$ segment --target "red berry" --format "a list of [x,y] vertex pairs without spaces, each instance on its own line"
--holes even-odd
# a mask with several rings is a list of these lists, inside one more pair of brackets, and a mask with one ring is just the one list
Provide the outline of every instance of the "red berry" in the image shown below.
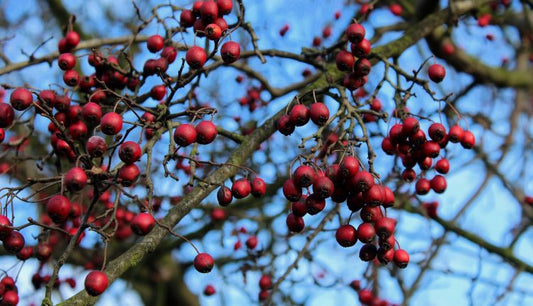
[[437,175],[430,180],[431,189],[432,189],[437,193],[442,193],[446,190],[447,184],[446,179],[441,175]]
[[409,255],[405,250],[401,249],[397,249],[394,253],[393,262],[400,268],[406,268],[409,262]]
[[262,197],[266,192],[266,185],[263,179],[257,177],[253,179],[251,183],[251,188],[252,188],[251,192],[254,197]]
[[359,254],[359,258],[363,261],[367,262],[371,261],[376,257],[377,253],[377,249],[375,245],[373,244],[364,244],[361,248]]
[[19,252],[23,249],[25,244],[25,240],[23,236],[20,232],[13,230],[7,236],[3,241],[3,245],[5,250],[9,253],[15,254]]
[[76,57],[71,53],[64,53],[60,55],[58,59],[58,65],[60,69],[64,71],[73,69],[75,67],[76,63]]
[[316,178],[316,172],[312,167],[305,165],[300,165],[294,172],[294,180],[298,187],[307,187],[313,184],[313,183]]
[[419,195],[424,195],[428,193],[431,188],[431,184],[429,180],[424,178],[421,178],[416,182],[415,187],[416,193]]
[[267,290],[271,289],[273,285],[271,276],[267,275],[262,275],[259,281],[259,286],[261,290]]
[[10,221],[6,216],[2,215],[0,215],[0,240],[3,240],[11,233],[12,229],[13,228],[10,228],[12,225]]
[[294,180],[295,179],[287,179],[283,185],[283,193],[287,200],[294,202],[298,201],[301,197],[302,196],[302,192],[301,187],[298,187],[298,186]]
[[360,42],[356,43],[352,43],[350,47],[351,49],[351,53],[355,56],[359,58],[366,57],[370,54],[371,49],[371,45],[369,41],[366,39],[362,39]]
[[365,58],[360,58],[355,62],[354,66],[354,70],[355,74],[361,77],[361,76],[365,76],[369,74],[372,66],[369,60]]
[[328,120],[330,115],[329,110],[325,104],[317,102],[318,103],[315,103],[311,104],[309,111],[312,122],[319,126],[321,126],[325,125]]
[[195,127],[191,124],[181,124],[175,129],[174,136],[174,141],[175,141],[177,145],[182,146],[182,147],[187,146],[196,141],[197,135],[197,133]]
[[206,24],[213,22],[218,16],[219,12],[218,11],[218,7],[217,3],[210,1],[204,1],[202,5],[199,10],[202,21]]
[[472,149],[475,144],[475,137],[472,132],[468,131],[464,131],[464,133],[460,141],[463,148],[468,149]]
[[95,126],[99,124],[102,117],[102,108],[97,104],[93,102],[89,102],[82,107],[81,111],[81,115],[87,124],[91,126]]
[[296,216],[294,214],[290,213],[289,215],[288,213],[286,220],[286,224],[290,232],[299,233],[304,229],[305,225],[304,220],[302,217]]
[[82,190],[87,184],[88,177],[83,169],[79,167],[73,167],[65,174],[64,181],[65,185],[69,191],[73,191],[76,192]]
[[155,220],[153,216],[149,213],[148,213],[142,212],[144,213],[140,213],[133,218],[130,225],[132,230],[135,234],[143,236],[146,235],[154,228],[155,224]]
[[358,238],[362,243],[369,243],[373,240],[376,235],[376,232],[374,226],[370,223],[365,223],[367,222],[360,224],[357,230]]
[[182,10],[182,11],[180,14],[180,25],[183,27],[192,27],[195,21],[195,17],[192,11],[190,10]]
[[371,188],[374,184],[374,177],[367,171],[362,171],[358,172],[350,179],[350,183],[352,187],[354,187],[356,192],[365,192]]
[[355,228],[351,225],[347,224],[339,227],[336,232],[336,239],[339,244],[344,247],[349,247],[354,245],[357,241],[357,232]]
[[240,45],[236,42],[232,41],[228,41],[222,45],[220,52],[223,60],[226,64],[229,64],[234,62],[238,60],[240,56]]
[[209,144],[209,143],[213,142],[217,135],[218,134],[216,126],[210,121],[201,121],[195,128],[195,129],[197,133],[196,138],[196,142],[200,144]]
[[352,71],[355,61],[354,57],[351,53],[344,50],[342,50],[337,54],[336,59],[336,65],[339,70],[344,71]]
[[434,64],[429,67],[428,72],[429,76],[431,80],[437,83],[439,83],[445,78],[446,72],[444,67],[438,64]]
[[232,191],[232,194],[235,198],[240,199],[247,197],[251,192],[252,187],[250,183],[247,179],[243,178],[238,180],[237,180],[233,183],[231,191]]
[[220,26],[214,23],[211,23],[206,26],[204,30],[207,38],[214,41],[220,39],[222,32]]
[[358,43],[365,38],[365,29],[362,25],[355,23],[354,24],[350,24],[346,30],[346,35],[349,41],[353,43]]
[[449,161],[445,158],[441,158],[435,165],[435,170],[440,173],[443,174],[447,174],[449,171],[450,166]]
[[203,291],[204,295],[209,296],[213,295],[217,292],[216,291],[214,286],[209,284],[208,286],[207,284]]
[[214,265],[214,260],[212,256],[207,253],[199,253],[194,259],[193,264],[196,270],[201,273],[209,273],[212,269]]
[[434,123],[429,127],[428,132],[428,133],[430,137],[433,141],[438,142],[445,138],[446,134],[446,130],[444,126],[442,124],[438,123]]
[[93,157],[102,157],[105,153],[107,149],[107,145],[105,141],[102,137],[98,136],[93,136],[88,139],[86,147],[88,154]]
[[[33,99],[32,94],[28,89],[24,88],[16,88],[11,94],[10,98],[10,102],[14,109],[21,111],[26,109],[30,106],[32,105]],[[5,127],[7,126],[2,126]]]
[[289,115],[283,115],[278,119],[277,124],[277,128],[279,132],[286,136],[290,135],[294,132],[295,128],[295,125],[291,122],[290,117]]
[[359,171],[359,163],[357,159],[355,157],[351,156],[345,156],[339,165],[339,168],[341,176],[345,178],[350,178],[356,175]]
[[246,246],[250,249],[255,249],[258,243],[258,240],[256,236],[250,236],[246,241]]
[[65,196],[61,195],[54,195],[48,200],[46,210],[47,208],[47,213],[54,223],[60,224],[64,222],[68,218],[70,211],[71,207],[70,202]]
[[103,133],[107,135],[115,135],[119,133],[122,128],[123,124],[123,121],[121,116],[117,113],[113,112],[108,112],[110,113],[107,113],[101,118],[100,127]]
[[[166,59],[168,64],[170,64],[174,62],[176,58],[177,54],[177,52],[175,48],[171,46],[168,46],[164,48],[161,53],[161,57]],[[133,86],[134,89],[137,86]]]
[[370,305],[374,299],[374,296],[371,291],[367,289],[362,289],[364,290],[360,290],[358,294],[359,301],[363,304],[368,305]]
[[230,13],[231,13],[233,7],[232,0],[216,0],[218,7],[219,16],[220,15],[226,15]]
[[325,207],[325,199],[320,197],[317,195],[313,193],[306,198],[305,202],[306,208],[306,212],[311,215],[315,215],[322,211]]
[[233,198],[232,192],[231,191],[228,187],[224,186],[223,186],[218,190],[217,195],[217,199],[220,206],[226,206],[230,204]]
[[205,63],[207,59],[207,56],[204,49],[200,47],[196,46],[192,46],[186,53],[186,61],[191,68],[194,69],[198,69],[202,67]]
[[63,80],[65,84],[69,86],[74,87],[78,85],[80,81],[80,77],[78,72],[74,70],[68,70],[64,72],[63,76]]
[[465,132],[460,126],[456,125],[454,126],[452,126],[449,131],[448,136],[449,141],[455,143],[461,142],[462,139]]
[[2,299],[1,305],[4,306],[16,306],[19,302],[19,298],[18,293],[14,290],[8,290],[3,294]]
[[401,5],[396,3],[394,3],[389,6],[389,9],[393,15],[397,16],[401,16],[403,11],[403,9]]
[[396,219],[394,219],[386,217],[381,217],[376,221],[374,226],[376,231],[376,233],[381,239],[385,239],[389,237],[389,236],[393,234],[396,224]]
[[150,52],[155,53],[159,51],[163,48],[164,44],[164,40],[162,36],[156,34],[149,37],[147,41],[147,47]]
[[290,122],[295,126],[302,126],[306,124],[309,120],[310,116],[309,110],[305,105],[301,104],[296,104],[292,109],[290,113]]
[[74,31],[70,31],[65,35],[65,39],[67,47],[70,49],[74,48],[75,47],[79,44],[80,40],[80,37],[78,33]]
[[139,160],[142,154],[140,146],[136,142],[130,141],[126,141],[120,146],[118,154],[119,154],[119,158],[126,164],[131,164]]
[[140,171],[139,167],[135,164],[130,164],[128,165],[124,165],[119,169],[118,176],[120,182],[123,186],[128,187],[134,184],[139,176],[140,175]]
[[335,189],[333,181],[326,176],[321,175],[323,176],[319,176],[314,180],[313,187],[313,191],[318,197],[322,198],[326,198],[330,197],[333,193]]
[[105,291],[109,284],[107,275],[103,272],[99,271],[92,271],[86,276],[84,284],[85,288],[85,289],[89,295],[93,296],[97,296],[101,294]]
[[152,88],[150,92],[150,97],[155,100],[158,101],[163,99],[166,93],[166,86],[164,85],[157,85],[153,87]]

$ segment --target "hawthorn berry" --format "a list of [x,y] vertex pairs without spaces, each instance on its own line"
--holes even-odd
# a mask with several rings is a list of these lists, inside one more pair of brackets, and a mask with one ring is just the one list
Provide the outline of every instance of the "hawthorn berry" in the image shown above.
[[204,289],[203,293],[205,294],[203,295],[209,296],[214,295],[216,292],[215,287],[212,285],[208,284]]
[[138,166],[135,164],[130,164],[128,165],[124,165],[119,169],[118,176],[119,179],[121,184],[126,187],[132,186],[137,180],[140,174],[140,170]]
[[287,216],[286,220],[286,224],[290,232],[296,233],[300,233],[304,228],[305,227],[305,223],[303,218],[299,216],[297,216],[291,213],[290,212]]
[[250,183],[247,179],[243,178],[238,180],[237,180],[233,183],[231,191],[233,196],[237,199],[241,199],[246,197],[251,193],[252,187]]
[[202,48],[197,46],[192,46],[186,53],[186,61],[191,68],[194,69],[198,69],[202,67],[205,63],[207,59],[206,51]]
[[397,266],[402,269],[406,268],[409,262],[409,255],[405,250],[401,249],[397,249],[394,253],[394,255],[393,260],[396,265]]
[[155,53],[159,51],[163,48],[164,44],[164,40],[162,36],[156,34],[149,37],[147,41],[147,47],[150,52]]
[[173,136],[175,141],[177,145],[184,147],[189,145],[196,141],[197,135],[197,133],[195,127],[191,124],[185,123],[187,124],[181,124],[178,126],[176,128]]
[[339,227],[336,232],[336,239],[339,244],[343,247],[349,247],[355,245],[357,241],[358,236],[357,235],[357,231],[352,225],[348,224]]
[[257,177],[253,179],[251,183],[251,192],[254,197],[262,197],[266,192],[266,184],[263,179]]
[[102,116],[100,123],[100,127],[103,133],[107,135],[115,135],[119,133],[122,128],[123,124],[123,122],[122,117],[117,113],[113,112],[109,112]]
[[199,253],[194,259],[193,264],[196,270],[201,273],[209,273],[212,269],[214,265],[214,260],[212,256],[210,254],[206,253]]
[[109,283],[107,275],[104,272],[95,270],[90,272],[86,277],[84,283],[85,289],[89,295],[93,296],[97,296],[103,293],[107,288]]
[[302,126],[306,124],[309,121],[310,117],[309,109],[304,105],[302,104],[296,104],[291,110],[289,115],[290,121],[294,126]]
[[28,89],[19,87],[14,90],[11,94],[10,98],[10,102],[14,109],[21,111],[27,109],[28,107],[32,105],[33,99],[32,94]]
[[131,164],[137,161],[141,158],[142,153],[141,148],[138,143],[137,143],[133,141],[127,141],[120,145],[118,153],[119,154],[119,158],[126,164]]
[[86,149],[88,153],[91,157],[102,157],[105,153],[107,149],[107,145],[105,141],[102,137],[98,136],[93,136],[88,139],[86,146]]
[[195,128],[197,134],[196,135],[196,142],[200,144],[208,144],[214,141],[218,133],[216,126],[210,121],[200,121]]
[[138,214],[133,218],[133,219],[130,224],[132,230],[135,234],[143,236],[146,235],[154,228],[155,224],[155,220],[154,217],[149,213],[143,212]]
[[438,64],[434,64],[430,66],[428,70],[428,74],[431,80],[437,83],[439,83],[445,78],[446,72],[444,67]]
[[319,126],[322,126],[326,124],[328,120],[330,115],[329,110],[325,104],[324,103],[316,102],[318,103],[312,103],[309,109],[310,117],[312,122]]
[[87,175],[83,169],[79,167],[74,167],[67,171],[67,172],[64,177],[64,181],[65,185],[69,191],[77,192],[78,191],[82,190],[87,184],[88,179]]
[[221,186],[217,193],[217,199],[220,206],[226,206],[230,204],[233,198],[232,192],[229,188],[225,186]]
[[69,215],[71,207],[70,201],[65,196],[61,195],[54,195],[48,200],[46,208],[48,216],[51,218],[54,223],[59,224],[65,222]]
[[9,253],[15,254],[19,252],[23,249],[25,244],[25,240],[23,236],[20,232],[13,230],[8,234],[6,238],[4,238],[3,243],[4,249]]
[[346,30],[346,35],[349,41],[353,43],[358,43],[362,40],[364,39],[366,33],[365,28],[361,25],[357,23],[352,23],[354,24],[350,24]]

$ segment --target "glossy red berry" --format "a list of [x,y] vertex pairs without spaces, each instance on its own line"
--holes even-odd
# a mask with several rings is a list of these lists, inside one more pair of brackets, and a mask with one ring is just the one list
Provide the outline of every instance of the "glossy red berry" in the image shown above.
[[97,296],[101,294],[107,289],[108,285],[109,284],[107,275],[104,272],[100,271],[92,271],[86,276],[84,284],[85,288],[85,289],[89,295],[93,296]]
[[401,249],[397,249],[394,253],[393,262],[400,268],[406,268],[409,262],[409,255],[405,250]]
[[431,184],[429,180],[424,178],[420,178],[416,183],[415,186],[415,190],[418,195],[423,195],[427,194],[430,190],[431,188]]
[[149,37],[147,41],[147,47],[150,52],[155,53],[159,51],[163,48],[164,44],[164,40],[162,36],[156,34]]
[[450,165],[449,161],[445,158],[441,158],[443,159],[438,160],[435,165],[435,170],[440,173],[443,174],[447,174],[449,171]]
[[444,67],[438,64],[434,64],[430,66],[428,70],[428,74],[431,80],[437,83],[439,83],[445,78],[446,72]]
[[131,164],[137,161],[141,158],[142,153],[141,148],[138,143],[131,141],[125,141],[119,148],[119,158],[126,164]]
[[11,94],[10,98],[10,102],[14,109],[21,111],[26,109],[30,106],[32,105],[33,99],[32,94],[28,89],[24,88],[16,88]]
[[330,115],[329,110],[325,104],[317,102],[312,104],[311,105],[309,109],[310,117],[313,123],[314,123],[319,126],[322,126],[326,124],[328,120]]
[[364,223],[360,224],[357,230],[358,238],[361,242],[365,243],[369,243],[375,239],[376,233],[374,226],[370,223]]
[[202,5],[199,10],[201,19],[206,24],[208,24],[212,22],[217,18],[219,14],[218,10],[218,6],[216,2],[210,1],[204,1]]
[[69,31],[65,36],[65,41],[68,48],[71,49],[75,47],[79,44],[80,40],[80,38],[79,34],[75,31]]
[[177,145],[184,147],[189,145],[196,141],[197,135],[197,133],[195,127],[191,124],[185,123],[187,124],[181,124],[177,127],[176,128],[174,132],[174,141],[175,141]]
[[368,172],[363,170],[358,172],[351,178],[350,183],[353,188],[355,188],[356,193],[357,192],[365,192],[371,188],[374,184],[374,178],[371,173]]
[[380,217],[375,223],[374,227],[376,231],[376,233],[381,239],[385,239],[391,235],[393,234],[396,224],[396,219],[385,217]]
[[339,244],[340,245],[344,247],[349,247],[355,245],[357,241],[358,236],[357,235],[357,231],[352,225],[348,224],[339,227],[336,232],[336,239]]
[[224,186],[221,186],[217,193],[217,199],[220,206],[226,206],[230,204],[233,198],[232,191],[228,187]]
[[60,69],[64,71],[73,69],[75,67],[76,63],[76,57],[71,53],[64,53],[60,55],[58,59],[58,65]]
[[192,27],[196,19],[192,11],[190,10],[182,10],[182,12],[180,14],[180,25],[183,27]]
[[155,224],[155,220],[153,216],[149,213],[144,212],[136,215],[133,219],[130,224],[132,230],[135,234],[143,236],[146,235],[154,228]]
[[8,290],[3,293],[1,304],[3,306],[16,306],[19,302],[19,297],[17,291],[13,290]]
[[352,71],[355,61],[354,57],[351,53],[344,50],[341,50],[337,55],[335,60],[337,68],[342,71]]
[[301,187],[298,186],[294,180],[295,179],[289,179],[284,182],[283,187],[283,193],[287,200],[294,202],[298,201],[301,197],[302,196],[302,192]]
[[313,193],[306,198],[305,202],[306,208],[306,212],[311,215],[315,215],[322,211],[325,207],[325,199],[320,197],[316,194]]
[[376,257],[377,253],[377,247],[373,244],[364,244],[361,248],[359,254],[359,258],[363,261],[367,262],[371,261]]
[[451,127],[449,131],[448,136],[449,141],[453,143],[457,143],[461,142],[461,138],[462,139],[465,132],[459,125],[455,125]]
[[462,137],[460,142],[461,142],[462,147],[466,149],[471,149],[474,147],[475,143],[475,137],[473,133],[469,131],[464,131],[463,137]]
[[211,23],[206,26],[204,30],[205,32],[205,34],[208,39],[216,41],[216,40],[220,39],[222,32],[220,26],[214,23]]
[[0,240],[4,240],[11,232],[14,229],[10,228],[12,225],[10,221],[6,216],[2,215],[0,215]]
[[290,135],[294,132],[295,128],[295,125],[291,122],[290,117],[290,116],[285,114],[280,117],[277,122],[277,128],[279,132],[286,136]]
[[200,144],[208,144],[214,141],[214,140],[218,134],[216,126],[210,121],[200,121],[202,122],[198,123],[195,129],[197,133],[196,138],[196,142]]
[[358,43],[352,43],[350,47],[353,55],[359,58],[363,57],[367,57],[370,53],[371,49],[371,45],[369,41],[367,39],[363,39]]
[[110,113],[107,113],[101,118],[100,127],[103,133],[107,135],[115,135],[119,133],[122,128],[123,124],[123,121],[121,116],[117,113],[113,112],[108,112]]
[[346,30],[346,35],[349,41],[353,43],[358,43],[362,40],[364,39],[366,33],[365,29],[362,25],[355,23],[354,24],[350,24]]
[[92,157],[102,157],[105,153],[107,149],[107,145],[105,141],[102,137],[98,136],[93,136],[88,139],[86,146],[87,153]]
[[273,285],[271,276],[269,275],[262,275],[259,281],[259,286],[261,290],[267,290],[271,289]]
[[256,236],[251,236],[246,240],[245,245],[246,243],[247,248],[251,249],[255,249],[258,243],[258,240]]
[[48,200],[46,210],[47,208],[47,213],[50,218],[54,222],[58,224],[65,222],[69,215],[71,207],[70,201],[65,196],[61,195],[54,195]]
[[306,124],[309,121],[310,117],[309,109],[306,106],[302,104],[296,104],[292,109],[289,116],[291,124],[295,126],[302,126]]
[[201,273],[209,273],[212,269],[214,265],[214,260],[212,256],[207,253],[199,253],[194,259],[193,264],[196,270]]
[[286,224],[290,232],[297,233],[299,233],[304,229],[305,225],[304,219],[291,213],[290,212],[287,216],[286,220]]
[[206,285],[206,287],[205,287],[203,292],[205,296],[210,296],[215,294],[216,292],[216,290],[214,286],[209,284],[210,285]]
[[161,100],[165,97],[166,93],[166,86],[164,85],[157,85],[153,87],[152,88],[150,91],[150,97],[155,100],[157,101]]
[[436,142],[440,142],[446,135],[446,129],[443,124],[438,123],[433,123],[430,127],[429,126],[428,133],[431,139]]
[[240,199],[247,197],[251,192],[252,187],[250,183],[247,179],[243,178],[238,180],[237,180],[233,183],[231,191],[232,191],[232,194],[235,198]]
[[254,197],[262,197],[266,192],[266,184],[263,179],[257,177],[253,179],[251,183],[251,192]]
[[320,175],[314,180],[313,185],[313,191],[318,197],[322,198],[326,198],[330,197],[333,193],[335,189],[335,188],[334,184],[332,180],[326,176],[322,175]]
[[4,248],[8,253],[15,254],[21,251],[23,248],[25,244],[25,240],[23,236],[20,232],[13,230],[7,236],[3,241],[3,244]]
[[69,191],[77,192],[78,191],[82,190],[87,184],[88,178],[85,172],[82,168],[78,167],[73,167],[65,174],[64,181],[65,185]]
[[218,11],[219,15],[226,15],[230,13],[231,13],[233,6],[232,0],[216,0],[216,2],[218,6]]
[[236,42],[232,41],[228,41],[222,45],[220,52],[223,60],[226,64],[229,64],[234,62],[238,60],[240,56],[240,45]]
[[89,102],[82,107],[82,111],[81,113],[84,120],[87,124],[91,126],[95,126],[99,124],[102,117],[102,111],[100,106],[96,103],[92,102]]
[[123,186],[128,187],[133,185],[137,180],[140,174],[140,170],[138,166],[135,164],[130,164],[128,165],[124,165],[119,169],[118,176],[120,182]]
[[73,87],[77,86],[80,82],[80,76],[78,72],[74,70],[68,70],[64,72],[63,76],[63,80],[66,85]]
[[350,178],[356,175],[359,171],[359,162],[356,157],[350,156],[345,156],[339,165],[339,170],[342,177],[346,178]]
[[198,69],[202,67],[205,63],[207,59],[207,56],[204,49],[200,47],[196,46],[192,46],[186,53],[186,61],[191,68],[194,69]]
[[294,175],[293,178],[297,186],[302,187],[307,187],[313,184],[313,183],[316,178],[316,172],[312,167],[305,165],[301,165],[294,171]]
[[432,178],[430,182],[431,188],[432,189],[437,193],[442,193],[446,190],[447,186],[447,183],[445,178],[441,175],[436,175],[436,176]]

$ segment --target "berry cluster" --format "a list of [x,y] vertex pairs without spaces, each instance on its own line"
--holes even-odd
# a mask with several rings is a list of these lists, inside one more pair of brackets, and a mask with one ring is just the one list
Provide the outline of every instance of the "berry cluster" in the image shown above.
[[[432,189],[437,193],[443,193],[447,187],[447,182],[443,175],[448,173],[450,166],[449,161],[445,158],[440,158],[437,162],[433,163],[433,159],[437,158],[441,155],[441,151],[447,146],[449,142],[456,143],[460,143],[466,149],[471,149],[475,143],[475,136],[469,131],[465,131],[458,125],[452,126],[448,132],[443,124],[437,123],[431,124],[427,131],[429,136],[429,140],[421,128],[418,120],[413,117],[407,117],[400,123],[394,124],[391,128],[387,137],[384,138],[381,145],[382,149],[386,154],[398,156],[401,160],[402,164],[405,168],[402,174],[402,179],[407,182],[412,182],[416,180],[415,188],[417,195],[425,195]],[[430,180],[421,175],[417,175],[414,168],[417,164],[422,172],[424,173],[433,168],[440,174],[437,174]]]

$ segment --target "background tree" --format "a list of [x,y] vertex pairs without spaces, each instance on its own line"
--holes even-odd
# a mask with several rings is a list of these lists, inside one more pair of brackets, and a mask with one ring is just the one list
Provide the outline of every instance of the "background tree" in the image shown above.
[[23,5],[14,1],[3,1],[0,38],[1,82],[0,126],[2,176],[0,230],[4,252],[0,290],[3,305],[39,303],[72,305],[103,304],[187,305],[232,303],[301,304],[416,304],[420,303],[527,304],[532,300],[529,229],[532,214],[531,181],[531,65],[532,1],[400,1],[163,1],[66,3],[50,0]]

